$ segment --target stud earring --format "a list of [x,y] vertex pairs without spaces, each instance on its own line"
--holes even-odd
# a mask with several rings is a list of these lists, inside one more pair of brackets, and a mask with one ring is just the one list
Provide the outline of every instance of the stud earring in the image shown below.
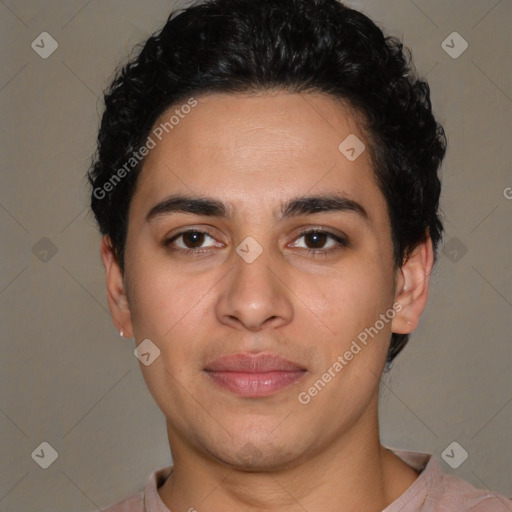
[[121,328],[119,333],[121,338],[124,338],[124,330]]

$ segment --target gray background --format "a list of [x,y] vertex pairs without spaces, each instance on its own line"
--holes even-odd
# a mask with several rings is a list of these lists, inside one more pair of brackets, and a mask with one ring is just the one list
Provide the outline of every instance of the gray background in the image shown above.
[[[88,190],[84,176],[94,151],[103,90],[133,46],[162,25],[174,4],[170,1],[5,0],[0,2],[0,29],[2,48],[0,87],[1,147],[0,230],[1,385],[0,390],[0,511],[5,512],[94,511],[144,488],[150,471],[171,463],[163,417],[145,387],[131,340],[121,340],[113,328],[107,308],[103,269],[99,255],[100,238],[88,209]],[[383,379],[381,406],[382,442],[388,446],[436,454],[447,473],[456,474],[480,488],[489,488],[512,497],[511,464],[512,391],[510,378],[512,317],[511,221],[512,198],[512,86],[511,45],[512,2],[508,0],[368,1],[350,2],[412,48],[419,72],[429,80],[436,114],[447,130],[450,146],[443,168],[442,207],[446,216],[445,246],[432,280],[431,300],[417,332],[389,375]],[[456,440],[470,455],[457,470],[442,461],[441,452]],[[44,440],[58,452],[58,459],[47,469],[42,469],[30,455]],[[440,45],[455,30],[470,44],[467,50],[455,60]],[[30,45],[45,30],[58,42],[58,49],[45,60]]]

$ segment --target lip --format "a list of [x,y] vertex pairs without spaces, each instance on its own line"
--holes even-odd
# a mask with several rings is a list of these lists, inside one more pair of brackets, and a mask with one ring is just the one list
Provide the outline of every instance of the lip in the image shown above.
[[244,397],[262,397],[271,395],[299,380],[306,373],[306,369],[295,363],[281,357],[274,353],[260,353],[256,354],[244,353],[239,353],[221,357],[208,364],[204,370],[207,375],[214,383],[231,392]]
[[257,373],[262,373],[276,371],[302,371],[306,369],[282,357],[275,353],[265,352],[261,352],[256,354],[246,353],[239,353],[227,355],[217,359],[210,363],[205,368],[206,371],[232,372]]

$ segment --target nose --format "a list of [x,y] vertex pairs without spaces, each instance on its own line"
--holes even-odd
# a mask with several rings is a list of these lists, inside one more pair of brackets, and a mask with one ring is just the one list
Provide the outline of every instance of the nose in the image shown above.
[[232,327],[257,332],[270,327],[275,328],[284,326],[293,319],[292,292],[286,284],[286,275],[283,267],[278,266],[277,261],[273,261],[269,250],[265,250],[253,261],[249,263],[237,254],[235,258],[234,267],[220,284],[221,288],[216,306],[216,314],[219,322]]

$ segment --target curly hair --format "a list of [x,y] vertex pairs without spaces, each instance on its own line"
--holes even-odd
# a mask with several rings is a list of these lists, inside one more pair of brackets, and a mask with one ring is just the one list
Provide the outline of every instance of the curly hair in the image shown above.
[[[299,93],[315,92],[327,94],[348,104],[360,115],[370,139],[373,171],[388,208],[396,266],[402,266],[414,248],[430,235],[435,255],[444,228],[438,214],[441,184],[437,173],[446,152],[446,138],[443,128],[433,117],[428,84],[418,78],[410,53],[396,37],[387,37],[368,17],[334,0],[208,0],[172,13],[163,28],[148,38],[136,56],[120,69],[104,96],[105,106],[98,135],[97,150],[87,176],[92,187],[91,206],[102,234],[109,235],[116,258],[123,272],[129,206],[144,159],[139,160],[112,186],[112,179],[143,145],[155,122],[167,109],[196,95],[212,92],[232,93],[277,90]],[[408,335],[393,333],[386,361],[386,369],[408,341]]]

